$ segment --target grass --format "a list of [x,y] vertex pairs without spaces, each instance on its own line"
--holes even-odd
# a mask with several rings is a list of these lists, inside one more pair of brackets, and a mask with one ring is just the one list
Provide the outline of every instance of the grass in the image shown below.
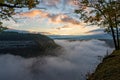
[[110,55],[104,58],[102,63],[99,64],[96,70],[93,74],[91,74],[87,80],[120,80],[120,50],[116,51],[112,51],[114,52]]

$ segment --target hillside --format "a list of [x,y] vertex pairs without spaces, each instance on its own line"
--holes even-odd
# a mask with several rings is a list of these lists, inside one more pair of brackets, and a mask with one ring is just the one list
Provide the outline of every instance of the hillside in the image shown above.
[[120,80],[120,49],[119,51],[115,51],[110,55],[104,58],[102,63],[98,65],[98,66],[95,72],[90,76],[89,75],[89,79],[87,80]]
[[59,47],[52,39],[46,36],[39,34],[32,34],[28,33],[22,34],[24,33],[10,32],[1,32],[0,35],[0,54],[8,54],[19,55],[25,57],[34,57],[42,55],[50,55],[52,54],[53,56],[53,51]]

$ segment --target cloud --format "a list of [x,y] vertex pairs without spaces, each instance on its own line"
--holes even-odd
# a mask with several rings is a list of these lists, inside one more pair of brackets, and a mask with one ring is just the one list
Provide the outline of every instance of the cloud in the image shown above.
[[74,5],[78,5],[79,1],[80,0],[43,0],[43,3],[50,5],[62,4],[76,6]]
[[[75,19],[71,17],[66,14],[58,13],[60,14],[51,14],[47,12],[40,10],[33,10],[29,12],[25,12],[20,14],[21,18],[23,17],[23,19],[17,20],[20,22],[16,23],[12,21],[7,21],[3,23],[7,25],[5,26],[9,26],[8,27],[13,29],[24,30],[32,32],[41,32],[46,34],[61,35],[85,35],[96,34],[96,32],[89,32],[89,31],[98,29],[99,28],[95,26],[87,27],[89,26],[85,27],[85,23],[80,22]],[[29,18],[26,18],[27,17]]]
[[105,30],[101,28],[99,29],[94,29],[87,32],[85,33],[97,33],[95,34],[106,33],[103,31]]
[[33,18],[37,16],[39,16],[43,18],[47,18],[50,22],[55,23],[69,23],[77,25],[81,24],[80,23],[80,22],[65,14],[60,14],[62,13],[56,14],[51,14],[47,12],[39,10],[31,10],[33,11],[21,13],[20,16],[24,17],[28,17]]
[[61,30],[63,28],[72,28],[70,26],[66,25],[64,25],[64,26],[56,28],[56,29]]
[[42,3],[47,6],[55,6],[60,4],[65,5],[69,5],[74,6],[78,5],[79,1],[80,0],[41,0],[41,4]]
[[80,15],[74,13],[75,8],[76,4],[76,1],[78,0],[39,0],[41,1],[40,5],[37,6],[40,7],[47,8],[44,10],[32,9],[31,11],[27,12],[25,12],[26,10],[23,12],[19,14],[15,15],[16,21],[19,23],[12,22],[14,21],[4,21],[4,25],[9,27],[10,28],[22,30],[34,31],[39,32],[45,33],[48,32],[52,34],[57,34],[57,35],[61,34],[62,36],[62,34],[71,35],[77,35],[95,33],[93,32],[88,33],[90,29],[91,30],[95,28],[92,28],[93,26],[89,28],[82,28],[86,26],[87,25],[82,25],[82,23],[79,19]]
[[79,4],[79,0],[66,0],[67,2],[67,4],[74,6],[78,6]]
[[79,25],[80,23],[80,22],[74,19],[67,15],[63,14],[57,14],[53,15],[48,16],[50,17],[50,21],[56,23],[70,23],[75,25]]
[[45,17],[45,18],[49,16],[49,13],[41,11],[42,10],[31,10],[33,11],[21,13],[20,16],[23,17],[28,17],[33,18],[37,16]]
[[[104,55],[106,55],[106,51],[108,50],[112,50],[112,49],[108,47],[104,41],[97,40],[79,41],[75,41],[59,40],[55,40],[55,42],[63,47],[64,49],[65,50],[61,51],[62,55],[54,56],[46,56],[34,58],[30,58],[26,59],[18,56],[14,56],[9,54],[5,55],[0,55],[0,80],[74,80],[78,79],[79,80],[83,80],[85,79],[85,75],[89,72],[93,71],[98,63],[100,63],[98,56],[102,58],[103,58]],[[58,53],[57,50],[56,53]]]
[[46,5],[50,6],[54,6],[60,3],[60,0],[42,0],[40,1]]

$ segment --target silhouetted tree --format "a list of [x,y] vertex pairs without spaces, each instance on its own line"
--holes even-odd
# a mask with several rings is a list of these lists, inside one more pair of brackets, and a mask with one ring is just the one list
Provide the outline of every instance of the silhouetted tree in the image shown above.
[[81,17],[80,18],[82,21],[83,19],[85,23],[89,23],[93,25],[95,25],[104,26],[106,31],[111,33],[113,38],[114,44],[116,50],[120,49],[119,37],[119,33],[120,19],[120,1],[118,0],[80,0],[79,9],[74,11],[79,14],[80,14]]
[[37,4],[39,4],[39,0],[0,0],[0,32],[1,31],[7,28],[2,27],[2,23],[1,20],[5,19],[8,20],[10,19],[8,18],[12,18],[12,14],[13,16],[16,12],[15,13],[15,9],[22,8],[26,8],[30,9],[36,7]]

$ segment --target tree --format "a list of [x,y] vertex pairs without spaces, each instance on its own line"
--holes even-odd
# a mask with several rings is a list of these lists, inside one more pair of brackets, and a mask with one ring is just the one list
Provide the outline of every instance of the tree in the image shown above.
[[12,14],[13,16],[16,12],[15,9],[20,8],[26,8],[30,9],[36,7],[37,4],[39,4],[39,0],[0,0],[0,32],[1,31],[7,28],[2,27],[2,22],[1,21],[4,19],[9,20],[9,18],[12,18]]
[[75,13],[80,14],[81,17],[80,18],[82,21],[83,19],[85,23],[89,23],[93,25],[95,25],[104,26],[104,27],[106,31],[111,33],[113,38],[114,44],[116,50],[120,49],[119,37],[119,33],[120,19],[120,4],[119,0],[81,0],[79,5],[79,9],[75,10]]

